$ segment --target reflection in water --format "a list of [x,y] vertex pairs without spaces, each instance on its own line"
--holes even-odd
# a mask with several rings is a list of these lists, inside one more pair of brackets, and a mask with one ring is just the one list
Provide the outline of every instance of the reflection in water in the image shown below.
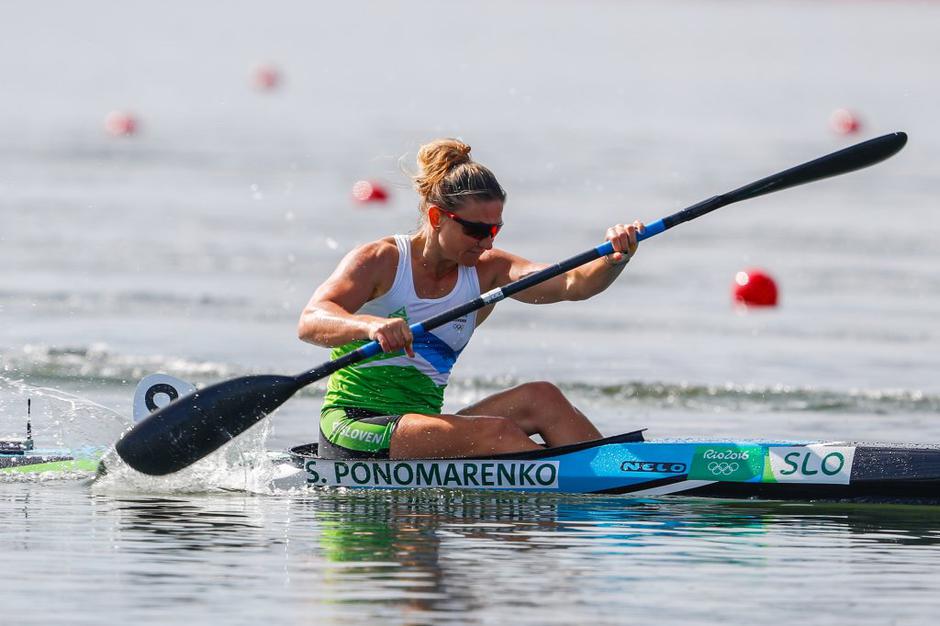
[[[775,621],[798,621],[808,615],[830,615],[835,598],[852,597],[851,604],[839,603],[841,621],[878,622],[929,615],[925,603],[940,593],[935,567],[940,548],[940,507],[677,499],[638,500],[617,496],[562,496],[442,491],[320,491],[264,496],[237,494],[123,495],[90,493],[80,485],[12,485],[0,488],[0,548],[9,572],[3,591],[12,615],[28,611],[41,623],[91,607],[139,623],[165,621],[168,608],[186,607],[192,623],[258,623],[272,615],[292,624],[441,623],[619,623],[629,614],[666,623],[729,622],[773,608]],[[48,605],[31,602],[35,589],[56,589]]]
[[449,616],[473,612],[478,605],[469,589],[456,586],[449,588],[445,581],[445,571],[441,564],[441,525],[460,513],[449,509],[447,502],[462,499],[460,494],[444,492],[430,496],[416,492],[349,491],[345,492],[319,492],[316,497],[299,501],[296,506],[311,516],[319,531],[317,549],[310,552],[311,563],[319,563],[323,570],[322,582],[329,603],[353,605],[360,610],[369,603],[379,610],[383,607],[394,608],[407,623],[417,623],[432,616],[439,622],[446,622]]
[[[251,510],[247,505],[251,501],[240,498],[218,498],[180,499],[161,497],[134,497],[110,500],[107,505],[120,517],[122,529],[128,533],[142,532],[155,535],[156,541],[169,551],[239,550],[267,545],[268,541],[258,535],[263,529],[263,519],[255,510],[256,521],[250,521]],[[100,501],[109,500],[103,496],[96,496]]]
[[[356,605],[354,611],[378,617],[394,607],[407,622],[487,615],[498,606],[543,611],[553,606],[565,613],[566,602],[589,604],[604,597],[599,606],[624,603],[616,594],[649,586],[651,574],[663,581],[693,577],[700,586],[711,572],[720,572],[733,588],[735,577],[748,570],[772,570],[775,577],[786,577],[788,569],[775,563],[780,558],[810,561],[832,558],[868,569],[872,553],[884,546],[934,546],[940,543],[940,510],[932,507],[675,499],[641,500],[618,497],[533,495],[439,491],[375,491],[321,492],[293,503],[301,518],[318,528],[318,545],[308,552],[309,563],[324,569],[322,582],[329,603]],[[718,595],[731,591],[716,582]],[[585,586],[595,590],[585,598]]]
[[[124,574],[130,585],[148,589],[135,603],[135,610],[159,613],[169,605],[182,604],[202,605],[235,595],[246,601],[260,602],[267,594],[270,577],[268,558],[284,548],[285,538],[273,536],[265,515],[277,501],[267,502],[242,495],[209,495],[169,497],[112,497],[96,493],[92,498],[96,510],[112,520],[115,545],[124,559]],[[220,616],[239,612],[234,605],[225,604],[211,609]]]

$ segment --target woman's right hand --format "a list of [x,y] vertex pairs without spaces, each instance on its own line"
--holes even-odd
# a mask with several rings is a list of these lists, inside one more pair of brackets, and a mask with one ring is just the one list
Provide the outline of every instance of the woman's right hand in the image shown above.
[[378,319],[370,325],[369,338],[378,342],[385,353],[390,353],[404,350],[411,357],[415,356],[413,348],[413,335],[406,320],[399,318],[389,318],[385,319]]

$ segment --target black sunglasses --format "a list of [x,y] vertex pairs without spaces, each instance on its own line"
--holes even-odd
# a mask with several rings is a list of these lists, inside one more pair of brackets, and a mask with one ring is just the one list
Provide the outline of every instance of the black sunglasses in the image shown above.
[[437,207],[443,214],[462,226],[464,234],[474,239],[481,240],[491,237],[495,237],[503,226],[502,222],[495,224],[464,220],[453,213],[444,209]]

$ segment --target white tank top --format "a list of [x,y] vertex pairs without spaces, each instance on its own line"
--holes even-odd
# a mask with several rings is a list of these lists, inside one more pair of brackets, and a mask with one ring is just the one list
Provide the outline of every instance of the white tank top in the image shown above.
[[[366,303],[357,313],[373,315],[379,317],[403,317],[411,324],[422,321],[478,297],[481,292],[476,267],[459,265],[456,284],[450,293],[440,298],[419,298],[415,291],[412,268],[411,251],[411,242],[408,235],[394,235],[399,255],[394,282],[388,292],[377,298]],[[361,364],[357,368],[396,365],[416,368],[438,386],[446,385],[452,368],[460,353],[468,343],[475,329],[476,321],[476,311],[415,338],[414,347],[416,357],[394,356]]]

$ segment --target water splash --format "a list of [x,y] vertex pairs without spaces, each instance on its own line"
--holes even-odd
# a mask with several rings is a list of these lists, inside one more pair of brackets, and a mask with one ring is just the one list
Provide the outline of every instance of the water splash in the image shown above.
[[129,418],[112,409],[85,398],[53,388],[33,385],[21,380],[0,376],[0,434],[22,436],[25,432],[27,399],[31,399],[31,412],[32,432],[37,448],[60,448],[87,458],[111,444],[131,423]]
[[166,476],[152,476],[140,473],[129,467],[112,448],[104,456],[92,489],[97,493],[118,494],[197,494],[231,492],[244,492],[258,494],[271,494],[284,491],[280,481],[289,469],[291,476],[297,472],[278,461],[283,459],[283,455],[275,455],[267,451],[265,443],[271,431],[271,420],[264,420],[232,441],[196,463],[182,470]]

